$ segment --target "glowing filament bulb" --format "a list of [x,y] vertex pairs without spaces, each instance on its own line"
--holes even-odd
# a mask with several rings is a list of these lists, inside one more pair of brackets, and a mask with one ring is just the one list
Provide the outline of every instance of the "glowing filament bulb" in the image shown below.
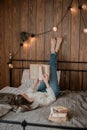
[[52,31],[53,30],[55,33],[57,31],[57,27],[53,27]]
[[84,28],[83,31],[85,33],[87,33],[87,28]]
[[83,4],[82,7],[82,9],[87,9],[87,5]]

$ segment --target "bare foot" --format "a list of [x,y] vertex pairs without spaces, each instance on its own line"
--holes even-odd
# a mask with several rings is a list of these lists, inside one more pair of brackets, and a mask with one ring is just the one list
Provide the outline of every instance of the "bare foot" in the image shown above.
[[55,38],[51,38],[51,53],[55,53],[56,40]]
[[58,37],[57,40],[57,42],[55,50],[56,54],[59,50],[60,46],[62,42],[63,37],[62,39],[62,37]]

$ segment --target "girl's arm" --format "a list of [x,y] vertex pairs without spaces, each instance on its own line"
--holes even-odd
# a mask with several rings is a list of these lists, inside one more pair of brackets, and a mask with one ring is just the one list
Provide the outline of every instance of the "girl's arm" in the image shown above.
[[35,90],[36,87],[39,81],[39,80],[40,79],[36,78],[33,84],[30,88],[33,90]]

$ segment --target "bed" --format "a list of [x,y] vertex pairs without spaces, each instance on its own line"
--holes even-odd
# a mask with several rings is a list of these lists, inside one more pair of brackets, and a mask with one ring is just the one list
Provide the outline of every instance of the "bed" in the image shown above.
[[[61,96],[57,100],[57,101],[52,104],[51,105],[46,107],[40,108],[30,111],[22,113],[16,113],[11,111],[0,119],[4,120],[17,121],[23,122],[25,120],[29,123],[34,123],[38,124],[37,123],[45,125],[52,125],[59,126],[74,127],[87,128],[87,91],[83,92],[84,91],[81,91],[77,93],[78,92],[63,91]],[[67,107],[70,111],[70,116],[71,116],[69,120],[69,121],[59,124],[61,123],[54,123],[49,121],[48,118],[48,117],[50,113],[50,107],[53,106],[57,106],[60,105]],[[22,129],[20,125],[9,124],[5,124],[3,123],[1,124],[0,125],[0,129],[3,130],[8,130],[6,129],[13,130],[11,129],[18,130],[16,129],[20,130]],[[42,130],[46,129],[42,127],[41,128],[29,126],[25,128],[27,129],[25,130],[32,130],[36,129],[38,130],[44,129]],[[50,129],[49,127],[48,129]]]
[[[78,91],[78,92],[66,90],[65,91],[61,91],[61,95],[60,96],[55,102],[48,106],[40,108],[30,111],[29,111],[22,113],[23,112],[18,113],[11,111],[10,111],[5,115],[0,118],[0,129],[3,130],[19,130],[23,129],[30,130],[45,130],[54,129],[52,130],[59,129],[67,129],[65,130],[72,129],[87,129],[87,90],[85,91]],[[69,120],[65,122],[61,123],[55,123],[48,120],[48,117],[50,113],[50,108],[53,106],[63,106],[68,108],[69,110]],[[0,93],[10,93],[19,94],[22,92],[26,91],[28,87],[30,87],[33,82],[33,79],[32,82],[29,78],[29,70],[25,69],[23,71],[22,81],[21,79],[21,85],[17,88],[12,87],[8,86],[7,86],[1,90],[0,89]],[[60,82],[60,75],[61,75],[60,71],[57,72],[59,79],[58,79]],[[10,74],[12,74],[11,71]],[[10,70],[12,71],[11,68]],[[10,76],[11,78],[11,75]],[[11,82],[12,84],[12,81]]]

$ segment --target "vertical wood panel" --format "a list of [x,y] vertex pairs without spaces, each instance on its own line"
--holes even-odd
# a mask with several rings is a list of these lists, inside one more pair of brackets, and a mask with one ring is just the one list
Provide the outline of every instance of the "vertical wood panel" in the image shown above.
[[58,25],[58,29],[57,32],[52,32],[54,33],[54,37],[62,36],[61,35],[62,29],[61,25],[63,24],[61,23],[59,24],[60,21],[62,17],[62,0],[57,0],[59,1],[55,0],[54,0],[54,4],[52,5],[54,5],[53,10],[53,26],[54,26]]
[[[36,29],[37,33],[45,32],[44,31],[44,0],[37,0],[37,18],[36,25],[37,25]],[[44,35],[41,35],[37,37],[37,42],[36,53],[37,51],[36,59],[44,59]]]
[[[82,43],[84,44],[84,48],[83,53],[84,51],[84,56],[82,57],[84,57],[83,60],[83,61],[87,61],[87,55],[86,57],[87,51],[87,33],[85,34],[84,35],[84,39],[85,39]],[[87,90],[87,71],[85,74],[84,72],[83,79],[83,88],[81,89],[86,90]],[[87,26],[87,7],[86,10],[83,10],[84,20],[85,18],[86,28]],[[87,0],[83,0],[83,1],[87,6]],[[84,64],[84,69],[87,69],[87,63],[85,66]],[[84,60],[84,58],[85,58],[85,59]]]
[[[71,43],[71,61],[78,61],[79,59],[79,54],[78,56],[79,50],[79,23],[80,19],[79,16],[78,5],[77,1],[74,0],[73,3],[73,8],[75,8],[76,12],[71,12],[72,14],[72,27],[71,34],[72,32]],[[79,89],[79,79],[78,72],[71,72],[71,82],[70,80],[71,88],[70,89],[72,90]],[[71,66],[71,68],[76,69],[74,68],[78,69],[78,64],[74,65],[73,63]],[[77,84],[78,81],[78,86]]]
[[[52,30],[53,24],[53,0],[49,1],[51,0],[45,0],[45,20],[44,18],[45,22],[45,30],[46,32],[50,30],[51,28]],[[45,48],[45,60],[49,60],[50,56],[50,40],[52,36],[53,32],[51,30],[49,33],[45,34],[45,40],[44,38],[45,42],[44,40]]]
[[[36,0],[31,0],[33,1],[29,0],[29,33],[32,34],[36,34],[36,13],[37,15],[36,8],[36,3],[37,5]],[[30,59],[35,59],[36,57],[36,41],[37,37],[33,37],[35,38],[30,38],[29,41],[29,46],[30,46],[28,50],[30,55]],[[28,58],[29,60],[29,57]]]
[[[83,46],[82,35],[84,35],[83,30],[82,32],[83,25],[81,13],[82,10],[79,10],[80,16],[80,28],[79,32],[80,30],[79,37],[80,42],[79,51],[79,60],[82,61],[83,61],[82,58],[83,60],[82,56],[83,58],[82,52],[83,54],[83,48],[82,50]],[[83,73],[81,73],[83,72],[79,73],[79,75],[80,83],[79,81],[80,89],[81,89],[83,85]],[[84,65],[80,64],[79,67],[79,69],[84,69]],[[82,5],[82,2],[81,3]]]
[[4,62],[5,62],[4,57],[4,52],[3,54],[4,50],[4,24],[1,23],[4,23],[4,1],[2,0],[0,2],[0,9],[3,9],[1,10],[0,11],[0,26],[1,24],[0,29],[0,89],[5,86],[6,83],[4,82],[5,80],[5,75]]
[[[20,19],[20,32],[29,32],[29,0],[21,0],[20,3],[20,11],[21,9],[20,16],[21,14]],[[28,40],[24,42],[22,40],[23,43],[23,47],[22,45],[20,52],[21,50],[20,55],[20,59],[27,59],[27,55],[29,58],[29,44]],[[23,66],[27,67],[28,65],[27,61],[26,63],[25,61],[22,65],[21,63],[22,68]],[[21,76],[22,78],[22,75]]]
[[10,0],[6,1],[8,0],[5,0],[4,7],[4,51],[5,49],[4,54],[4,61],[5,75],[5,79],[4,79],[7,85],[9,85],[9,75],[8,77],[9,71],[7,63],[9,58],[9,53],[12,52],[12,1]]
[[[21,17],[20,18],[22,19],[20,20],[20,25],[21,25],[21,32],[29,32],[29,28],[28,25],[30,24],[28,22],[29,22],[29,19],[28,18],[29,18],[29,10],[28,9],[29,9],[29,1],[28,0],[25,0],[25,1],[24,0],[21,0],[21,6],[20,9],[21,9]],[[23,47],[21,47],[21,57],[22,59],[27,59],[27,53],[30,54],[28,53],[28,47],[29,47],[27,42],[26,43],[24,42],[24,44]],[[27,64],[25,63],[25,65]],[[26,45],[25,45],[26,44]],[[29,56],[29,55],[28,55]]]
[[[56,8],[57,20],[59,22],[57,22],[59,25],[58,26],[57,36],[62,36],[62,23],[60,23],[60,25],[59,23],[63,16],[63,7],[62,3],[63,5],[63,0],[59,0],[59,5],[58,2],[55,0],[54,9],[56,5],[57,6],[59,7]],[[61,46],[58,53],[58,60],[61,60],[62,58],[62,46]],[[60,67],[61,65],[62,64],[57,65]],[[55,18],[54,21],[55,23]]]
[[[70,17],[71,19],[71,14],[69,10],[67,13],[67,14],[62,22],[62,34],[63,40],[61,50],[62,48],[62,59],[60,60],[65,61],[70,61],[70,35],[71,37],[70,33],[71,34],[70,30],[71,22]],[[61,88],[62,90],[67,89],[69,89],[69,84],[70,86],[69,82],[70,78],[69,80],[70,72],[62,72],[62,80],[63,82],[61,84]],[[70,2],[69,0],[65,0],[67,1],[63,1],[62,9],[63,11],[63,16],[64,16],[68,6],[69,6]],[[61,64],[62,66],[62,68],[66,68],[66,69],[70,68],[70,65],[68,64]]]
[[[80,34],[80,61],[87,61],[87,55],[86,57],[87,51],[87,34],[83,33],[83,29],[85,26],[81,16],[80,15],[81,21]],[[82,87],[81,89],[86,90],[87,88],[87,72],[85,73],[83,73],[83,78],[82,76],[83,79],[81,83],[82,84],[81,88]],[[84,18],[84,19],[87,26],[87,9],[85,10],[80,10],[82,11],[82,15]],[[81,65],[79,66],[83,69],[87,69],[87,65]],[[85,0],[81,1],[82,6],[84,4],[86,4],[87,6],[87,0]]]
[[[13,20],[13,35],[12,33],[13,38],[13,42],[12,46],[13,50],[11,51],[13,51],[13,55],[15,55],[15,58],[21,58],[19,57],[20,55],[20,50],[18,50],[20,41],[20,7],[19,9],[20,5],[19,7],[20,4],[20,0],[19,1],[13,0],[13,6],[12,11],[13,15],[12,13],[13,17],[12,16]],[[19,78],[20,80],[19,76],[19,72],[15,71],[14,70],[13,81],[14,86],[18,86],[19,84]],[[19,64],[17,66],[17,64],[16,62],[17,67]]]

